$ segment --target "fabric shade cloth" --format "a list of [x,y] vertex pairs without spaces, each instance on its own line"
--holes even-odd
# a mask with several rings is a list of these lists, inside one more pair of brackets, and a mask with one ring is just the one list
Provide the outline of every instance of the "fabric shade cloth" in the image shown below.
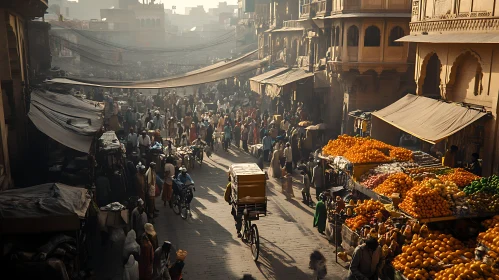
[[425,97],[409,94],[392,104],[378,111],[372,113],[372,115],[420,139],[433,144],[438,142],[454,134],[474,122],[487,115],[487,113],[478,110],[467,108],[455,103],[450,103]]
[[178,76],[160,79],[137,81],[124,81],[102,80],[95,80],[72,78],[57,78],[46,81],[46,83],[59,84],[65,84],[111,88],[147,89],[175,88],[184,87],[208,83],[217,81],[240,75],[260,68],[266,64],[268,60],[252,60],[257,51],[253,51],[241,57],[230,61],[216,63],[212,65],[193,71]]
[[307,72],[303,69],[299,68],[293,68],[272,78],[266,79],[261,82],[266,84],[266,88],[265,90],[267,94],[272,97],[275,97],[281,94],[283,87],[289,84],[308,78],[313,77],[315,73]]
[[266,79],[273,77],[287,70],[288,70],[288,68],[282,67],[283,68],[274,69],[259,75],[252,78],[250,78],[250,89],[255,92],[259,94],[263,94],[262,89],[262,84],[261,82]]
[[103,107],[99,104],[92,105],[91,103],[77,98],[71,95],[59,94],[46,91],[36,90],[32,92],[30,108],[28,115],[30,119],[33,123],[40,131],[61,144],[72,149],[85,153],[89,152],[96,133],[102,127],[103,121],[102,115]]
[[23,233],[55,232],[58,231],[70,231],[80,229],[80,219],[84,219],[92,198],[86,189],[82,188],[74,187],[58,183],[49,183],[25,188],[15,189],[4,191],[0,197],[0,233],[4,234]]

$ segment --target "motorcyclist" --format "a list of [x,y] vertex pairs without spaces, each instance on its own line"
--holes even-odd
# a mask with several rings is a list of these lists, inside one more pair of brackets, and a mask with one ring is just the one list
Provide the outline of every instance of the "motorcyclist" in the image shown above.
[[194,184],[194,182],[190,176],[187,172],[187,170],[185,166],[183,166],[179,169],[180,173],[177,177],[177,180],[181,182],[185,185],[188,181],[192,184]]

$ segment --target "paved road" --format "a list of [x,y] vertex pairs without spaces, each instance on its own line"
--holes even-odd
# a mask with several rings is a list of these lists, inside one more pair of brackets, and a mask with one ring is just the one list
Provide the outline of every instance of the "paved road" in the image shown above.
[[206,159],[201,168],[197,167],[191,174],[196,184],[195,198],[192,203],[193,217],[183,220],[172,212],[170,208],[162,206],[162,201],[157,201],[160,216],[155,219],[155,227],[160,240],[170,240],[175,247],[188,251],[184,275],[185,280],[212,279],[240,279],[245,272],[251,274],[257,279],[312,279],[312,272],[308,267],[308,257],[315,248],[323,252],[328,260],[328,279],[345,279],[346,271],[334,262],[334,248],[312,226],[313,210],[301,203],[300,195],[295,188],[296,198],[287,200],[280,192],[280,186],[274,181],[270,181],[267,193],[268,197],[268,216],[257,221],[261,245],[261,256],[256,264],[252,259],[250,248],[238,239],[235,233],[234,221],[230,213],[230,206],[224,201],[223,196],[227,180],[227,168],[231,163],[254,162],[254,158],[244,153],[229,151],[229,153],[220,152],[221,157],[214,155],[210,159]]

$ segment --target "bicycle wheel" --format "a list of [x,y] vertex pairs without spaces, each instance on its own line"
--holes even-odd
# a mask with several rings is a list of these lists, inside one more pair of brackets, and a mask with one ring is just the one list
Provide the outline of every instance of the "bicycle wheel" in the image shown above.
[[181,214],[182,219],[185,219],[183,220],[187,219],[188,215],[188,208],[186,204],[184,202],[181,207],[180,216]]
[[259,236],[258,229],[255,223],[251,226],[250,243],[251,250],[253,257],[254,261],[257,261],[259,256],[259,249],[260,251],[259,244]]
[[179,198],[178,195],[174,195],[172,205],[173,212],[178,215],[179,215],[181,211]]

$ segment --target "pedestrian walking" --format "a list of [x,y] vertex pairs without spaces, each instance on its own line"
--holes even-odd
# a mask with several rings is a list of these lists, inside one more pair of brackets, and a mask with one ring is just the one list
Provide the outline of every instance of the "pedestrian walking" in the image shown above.
[[147,191],[146,195],[147,203],[147,209],[148,215],[150,220],[153,221],[153,217],[154,218],[158,216],[155,212],[155,200],[157,184],[156,177],[156,172],[155,170],[156,164],[155,162],[151,162],[147,171],[145,175],[146,176],[147,186]]
[[145,233],[141,237],[141,252],[139,264],[139,274],[140,280],[152,280],[153,275],[153,271],[154,251],[152,245],[149,239]]
[[323,194],[321,194],[316,205],[316,207],[314,217],[314,221],[313,226],[318,228],[319,233],[324,234],[325,229],[326,225],[327,213],[325,204],[326,198]]
[[303,199],[302,202],[310,206],[313,202],[310,195],[310,180],[308,174],[304,171],[302,170],[301,172],[303,188],[302,191],[302,195]]
[[312,185],[313,183],[316,189],[316,198],[319,202],[320,199],[319,198],[320,194],[324,191],[324,178],[323,174],[322,167],[319,163],[321,162],[317,161],[317,165],[313,168],[312,181]]
[[132,211],[131,218],[131,228],[136,232],[137,236],[137,241],[140,245],[141,244],[141,240],[140,240],[145,231],[144,229],[144,225],[148,222],[147,215],[145,212],[144,206],[144,202],[142,199],[138,199],[137,207]]
[[147,236],[153,247],[153,250],[156,250],[158,247],[158,239],[157,234],[155,230],[153,225],[151,223],[147,223],[144,225],[144,229]]
[[161,247],[157,248],[154,253],[153,272],[153,280],[169,280],[171,279],[168,267],[170,262],[170,254],[172,246],[169,241],[164,241]]
[[162,199],[165,207],[167,202],[169,203],[170,209],[172,206],[171,201],[172,195],[173,189],[172,191],[173,180],[172,178],[175,174],[174,160],[172,157],[168,157],[165,164],[164,169],[164,185],[162,195]]
[[314,272],[314,279],[321,280],[319,279],[324,279],[327,274],[326,261],[325,257],[324,256],[321,252],[316,250],[310,256],[309,268],[313,270]]
[[287,142],[286,145],[286,147],[283,152],[284,153],[285,161],[286,172],[289,174],[292,174],[293,170],[293,155],[291,146],[289,142]]
[[135,255],[130,255],[127,262],[124,267],[123,278],[123,280],[139,280],[139,265],[134,256]]
[[270,162],[270,155],[272,148],[272,139],[268,132],[263,138],[262,143],[263,153],[264,159],[266,162]]

